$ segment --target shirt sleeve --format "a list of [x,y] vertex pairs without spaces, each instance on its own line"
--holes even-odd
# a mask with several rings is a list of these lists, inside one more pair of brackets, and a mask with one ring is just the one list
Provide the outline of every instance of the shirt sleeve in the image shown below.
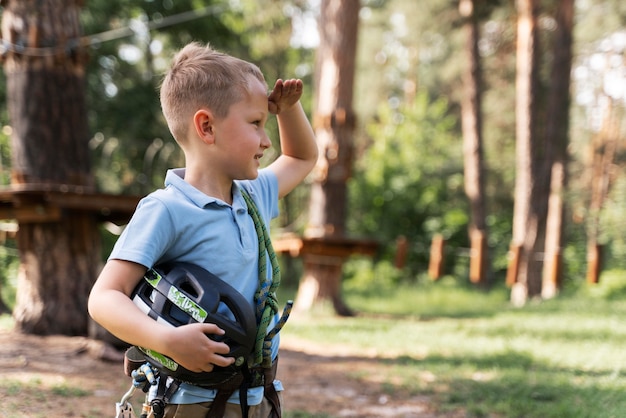
[[158,261],[175,239],[173,221],[168,210],[162,201],[151,196],[149,196],[141,200],[131,219],[120,236],[108,259],[116,259],[134,262],[150,268]]

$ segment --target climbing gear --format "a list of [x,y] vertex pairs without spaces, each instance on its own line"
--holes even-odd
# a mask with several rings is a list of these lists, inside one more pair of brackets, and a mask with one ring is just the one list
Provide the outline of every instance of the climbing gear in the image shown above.
[[116,403],[116,413],[115,418],[135,418],[134,412],[132,406],[129,401],[136,389],[135,385],[131,385],[130,389],[123,395],[120,401]]
[[[268,399],[272,405],[272,417],[281,417],[281,408],[278,395],[273,384],[276,375],[277,361],[272,362],[271,353],[272,340],[282,328],[286,322],[291,312],[293,301],[288,301],[279,320],[272,330],[268,332],[268,328],[272,318],[278,311],[278,303],[276,291],[281,281],[280,268],[271,241],[268,231],[256,205],[247,191],[241,187],[241,192],[248,208],[248,213],[252,219],[257,233],[259,250],[258,259],[258,275],[259,283],[254,298],[256,311],[257,327],[256,339],[251,366],[245,365],[242,369],[241,381],[238,386],[233,387],[226,385],[220,386],[206,418],[222,418],[226,403],[232,394],[238,389],[242,413],[242,417],[246,418],[248,414],[247,393],[248,388],[264,386],[264,397]],[[267,272],[267,259],[269,259],[272,270],[269,278]]]
[[163,418],[165,411],[165,407],[169,402],[174,393],[178,390],[180,383],[179,381],[170,379],[164,377],[159,380],[156,397],[150,401],[150,405],[152,413],[155,418]]
[[135,418],[134,412],[132,406],[129,401],[136,389],[140,389],[146,394],[141,413],[140,418],[147,418],[148,415],[151,409],[151,405],[148,401],[148,392],[150,388],[158,383],[158,371],[154,370],[148,362],[131,371],[130,375],[133,379],[131,387],[123,396],[120,402],[116,403],[116,418]]
[[206,335],[211,339],[223,342],[231,348],[226,356],[235,357],[235,364],[227,367],[215,366],[212,372],[191,372],[166,356],[148,348],[136,347],[143,355],[143,361],[147,361],[163,375],[199,386],[211,387],[227,381],[237,374],[237,370],[243,365],[253,348],[256,331],[254,311],[243,295],[231,286],[203,268],[189,263],[173,263],[154,267],[147,272],[135,289],[132,295],[133,302],[144,312],[155,320],[177,327],[183,325],[198,322],[214,323],[225,331],[224,335]]
[[[257,234],[259,251],[258,264],[258,270],[259,284],[254,297],[258,324],[255,344],[253,365],[260,365],[264,367],[271,367],[271,341],[282,328],[286,322],[291,312],[293,301],[287,301],[281,317],[272,331],[267,332],[271,319],[278,311],[278,302],[276,293],[281,281],[281,273],[277,258],[268,231],[256,205],[246,190],[241,188],[242,195],[248,207],[248,212],[254,223]],[[273,271],[268,279],[267,271],[266,256],[269,260]]]
[[157,376],[149,363],[145,363],[135,370],[131,371],[131,376],[133,379],[133,386],[145,392],[149,391],[150,386],[155,386],[158,382]]
[[275,360],[270,368],[260,367],[251,368],[243,367],[241,376],[238,381],[228,385],[223,385],[219,388],[216,396],[211,405],[206,418],[222,418],[225,410],[227,401],[235,391],[239,391],[240,402],[243,418],[248,417],[247,390],[256,387],[264,387],[264,397],[271,403],[273,410],[272,418],[281,416],[281,412],[280,399],[273,383],[275,379],[279,360]]
[[[280,319],[268,333],[268,328],[279,307],[276,293],[281,281],[280,267],[268,231],[256,205],[247,191],[241,187],[241,192],[255,227],[258,239],[258,286],[254,296],[255,308],[251,307],[240,293],[209,272],[191,264],[181,263],[156,267],[148,271],[133,293],[132,298],[136,305],[155,320],[178,326],[194,322],[207,322],[214,323],[227,332],[224,336],[212,335],[208,337],[226,343],[231,349],[228,355],[237,358],[235,365],[224,368],[216,366],[212,372],[194,373],[185,369],[169,358],[146,348],[132,347],[127,351],[125,358],[125,372],[134,378],[133,372],[142,366],[142,362],[148,361],[150,369],[160,375],[156,397],[145,408],[151,409],[156,418],[161,418],[171,397],[177,390],[181,381],[204,387],[218,389],[206,418],[222,418],[229,398],[238,390],[243,418],[248,418],[247,392],[249,388],[264,387],[264,396],[272,406],[271,418],[281,418],[280,400],[274,385],[278,362],[271,357],[272,340],[284,326],[292,310],[293,301],[287,301]],[[220,301],[226,304],[234,315],[236,322],[219,315],[216,311]],[[145,389],[152,381],[144,371],[145,380],[135,381],[128,398],[137,387]],[[267,274],[267,259],[271,265],[271,276]],[[252,326],[249,322],[250,317],[256,318]],[[176,271],[182,264],[184,272]],[[133,417],[124,415],[118,418]]]

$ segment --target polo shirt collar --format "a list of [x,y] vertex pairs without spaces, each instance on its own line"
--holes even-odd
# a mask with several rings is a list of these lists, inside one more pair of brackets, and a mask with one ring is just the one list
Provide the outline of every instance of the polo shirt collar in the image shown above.
[[[221,206],[230,206],[226,202],[211,196],[209,196],[195,188],[184,180],[185,172],[185,168],[169,169],[166,174],[165,183],[166,187],[171,186],[176,188],[180,191],[197,206],[202,208],[208,206],[206,205],[215,204]],[[232,191],[233,195],[233,209],[236,209],[242,206],[247,209],[240,190],[240,185],[236,182],[234,182]]]

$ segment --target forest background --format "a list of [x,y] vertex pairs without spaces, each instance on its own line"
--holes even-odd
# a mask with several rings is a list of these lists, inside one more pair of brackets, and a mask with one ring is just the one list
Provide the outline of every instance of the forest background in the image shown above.
[[[464,192],[461,120],[461,74],[466,61],[462,53],[464,38],[457,2],[440,0],[366,0],[361,3],[354,95],[357,122],[354,139],[354,168],[349,183],[347,230],[351,236],[377,239],[381,246],[373,265],[357,260],[346,265],[344,277],[358,287],[425,280],[432,238],[440,234],[446,241],[444,272],[459,283],[467,283],[469,206]],[[312,105],[314,64],[317,41],[315,1],[114,1],[92,0],[85,2],[81,17],[84,32],[91,41],[87,71],[87,97],[92,163],[99,189],[106,193],[143,195],[162,185],[165,169],[184,163],[160,113],[157,91],[160,78],[174,50],[190,40],[210,41],[215,47],[258,63],[269,82],[279,77],[302,77],[307,87],[303,102],[310,114]],[[592,228],[603,249],[604,269],[613,271],[611,276],[624,277],[626,268],[626,194],[624,126],[618,128],[618,151],[609,163],[606,193],[601,209],[590,208],[594,147],[609,105],[623,119],[626,91],[624,55],[626,50],[626,6],[619,0],[576,1],[568,157],[570,178],[565,196],[567,210],[563,256],[564,287],[575,288],[585,282],[587,235]],[[513,219],[515,176],[515,73],[516,11],[514,1],[486,1],[488,11],[481,23],[480,53],[484,68],[484,157],[491,284],[503,283],[508,265]],[[304,231],[308,217],[308,187],[306,183],[283,203],[283,214],[273,227],[274,234]],[[10,308],[15,300],[18,253],[8,233],[0,255],[5,270],[1,280],[2,298]],[[3,106],[0,145],[2,184],[10,184],[11,163],[10,126]],[[407,261],[400,270],[394,266],[399,236],[408,241]],[[105,241],[103,257],[107,255],[120,229],[108,223],[102,231]],[[539,18],[540,35],[547,43],[555,21],[547,13]],[[540,58],[545,72],[552,58],[547,47]],[[544,10],[555,8],[558,2],[545,1]],[[288,277],[298,280],[298,266]],[[549,82],[545,73],[540,81],[545,88]],[[15,224],[7,222],[3,229],[10,232]],[[1,80],[0,93],[4,98],[5,80]],[[277,138],[274,124],[268,128]]]
[[[563,32],[559,13],[572,1],[364,0],[352,15],[360,16],[354,90],[355,125],[347,197],[346,234],[361,240],[373,239],[380,245],[375,257],[355,257],[344,263],[342,283],[348,305],[360,314],[350,319],[331,315],[293,316],[283,337],[281,360],[292,416],[404,416],[622,416],[624,411],[623,354],[626,277],[626,200],[624,136],[626,4],[618,0],[579,0],[575,2],[572,65],[550,76],[560,51],[552,46]],[[23,143],[36,163],[47,163],[49,179],[64,179],[67,164],[53,164],[74,152],[57,136],[22,136],[7,112],[18,103],[45,110],[24,127],[53,125],[59,99],[21,85],[33,95],[6,94],[5,84],[22,80],[18,64],[41,64],[37,57],[65,41],[67,49],[51,54],[71,69],[85,65],[86,95],[87,135],[78,135],[89,150],[98,191],[114,196],[142,196],[162,185],[165,169],[184,164],[161,116],[156,89],[174,50],[191,40],[210,41],[215,47],[258,63],[270,84],[277,77],[301,77],[307,87],[303,102],[315,127],[320,125],[314,98],[322,92],[315,59],[327,45],[315,25],[324,4],[358,6],[358,1],[147,0],[109,1],[2,0],[4,73],[0,74],[0,153],[1,197],[20,195],[14,176],[25,168],[14,163]],[[10,315],[0,316],[1,397],[7,400],[0,414],[23,417],[27,414],[105,416],[110,406],[129,385],[118,369],[82,354],[94,347],[102,360],[101,345],[81,337],[33,336],[27,333],[85,335],[84,295],[124,224],[105,222],[99,231],[65,206],[58,219],[35,206],[29,222],[2,222],[0,293]],[[511,269],[519,177],[519,48],[522,5],[537,5],[537,107],[547,111],[535,126],[548,122],[554,108],[542,103],[558,79],[567,79],[572,96],[566,110],[568,180],[564,193],[562,290],[574,294],[516,309],[507,304],[505,283]],[[488,230],[488,292],[478,291],[471,283],[472,243],[468,236],[473,213],[465,188],[463,100],[468,63],[466,22],[458,5],[477,5],[478,51],[482,66],[483,151],[485,219]],[[276,244],[284,234],[303,235],[313,215],[310,196],[316,185],[313,177],[282,203],[282,216],[272,225]],[[79,8],[86,57],[76,52],[76,39],[37,39],[37,25],[29,31],[14,18],[12,28],[3,18],[19,8],[36,23],[62,20]],[[302,274],[301,260],[283,257],[284,283],[279,300],[293,296]],[[585,286],[590,267],[589,242],[604,255],[600,286]],[[440,281],[430,282],[431,242],[444,242]],[[0,208],[5,216],[21,209],[2,199]],[[67,184],[58,185],[61,198],[75,197]],[[55,75],[47,73],[37,81],[49,88]],[[346,26],[336,25],[335,37],[345,36]],[[553,138],[539,136],[538,145],[547,145]],[[276,125],[270,124],[270,135],[276,139]],[[266,163],[278,154],[276,145]],[[537,251],[532,260],[547,258]],[[53,150],[51,161],[41,157]]]

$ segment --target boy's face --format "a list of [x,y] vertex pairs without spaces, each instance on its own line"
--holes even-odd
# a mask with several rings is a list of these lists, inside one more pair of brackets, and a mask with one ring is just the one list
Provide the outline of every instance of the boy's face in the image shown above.
[[261,159],[265,150],[272,145],[264,129],[268,114],[268,100],[265,85],[253,77],[249,77],[248,95],[241,100],[231,105],[227,117],[215,121],[215,132],[216,144],[223,155],[221,166],[227,176],[233,180],[252,179],[257,177]]

